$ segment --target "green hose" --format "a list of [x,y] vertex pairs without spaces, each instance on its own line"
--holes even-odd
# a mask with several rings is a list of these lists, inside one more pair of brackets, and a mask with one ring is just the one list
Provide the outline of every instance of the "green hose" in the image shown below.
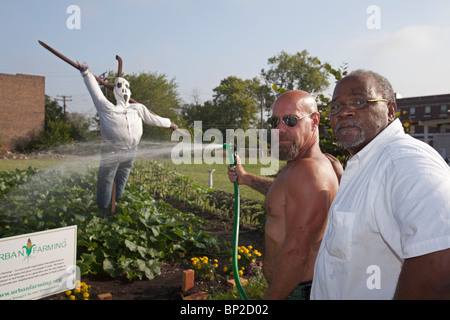
[[[240,198],[238,182],[236,181],[234,184],[235,204],[234,219],[234,232],[233,237],[232,260],[232,268],[236,286],[240,295],[243,300],[249,300],[244,290],[240,279],[238,265],[238,246],[239,230],[240,208]],[[228,150],[229,158],[231,167],[235,165],[235,153],[233,149],[233,144],[228,144],[223,144],[223,148]]]

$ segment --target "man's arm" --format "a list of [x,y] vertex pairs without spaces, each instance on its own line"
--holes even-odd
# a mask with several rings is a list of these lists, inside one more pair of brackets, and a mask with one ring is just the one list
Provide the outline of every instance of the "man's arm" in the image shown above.
[[419,300],[430,299],[450,299],[450,249],[447,249],[408,259],[404,261],[394,297],[394,299],[415,299]]
[[280,250],[273,270],[271,282],[265,294],[265,299],[286,299],[301,282],[312,280],[312,269],[323,233],[330,203],[330,192],[326,183],[327,177],[322,174],[318,174],[319,168],[313,159],[301,163],[294,169],[290,169],[287,180],[284,184],[285,198],[285,240]]
[[93,74],[90,72],[89,67],[84,61],[80,66],[80,72],[84,79],[85,84],[90,94],[94,104],[98,112],[105,111],[115,106],[105,97],[96,80]]
[[132,103],[134,104],[130,104],[130,107],[138,111],[139,115],[144,122],[148,125],[159,127],[167,128],[171,128],[172,126],[171,120],[167,118],[164,118],[155,114],[150,113],[146,106],[143,105],[139,103]]
[[264,195],[266,195],[272,184],[274,180],[273,178],[262,177],[249,173],[245,171],[241,164],[240,158],[237,155],[236,159],[236,163],[235,167],[228,167],[228,172],[229,180],[233,183],[237,181],[239,185],[245,185],[250,187]]

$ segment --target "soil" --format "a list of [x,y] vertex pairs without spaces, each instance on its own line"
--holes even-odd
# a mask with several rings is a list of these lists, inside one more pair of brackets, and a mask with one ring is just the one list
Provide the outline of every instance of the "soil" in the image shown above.
[[[130,282],[126,277],[113,279],[108,274],[100,275],[90,275],[82,277],[81,280],[92,286],[90,300],[99,300],[99,295],[110,293],[113,300],[179,300],[201,292],[211,292],[217,290],[225,291],[230,289],[226,279],[223,275],[216,274],[214,280],[195,280],[194,287],[184,292],[182,290],[183,271],[191,268],[187,265],[172,263],[161,263],[161,274],[150,280],[140,280]],[[195,212],[188,210],[209,222],[205,226],[205,230],[218,239],[221,246],[227,245],[231,246],[233,239],[233,223],[232,219],[227,218],[216,215],[207,214],[200,211]],[[262,252],[263,239],[261,229],[254,227],[244,226],[240,225],[239,246],[244,245],[246,246],[251,245]],[[65,300],[64,294],[59,294],[53,296],[47,297],[46,300]],[[166,199],[173,206],[181,211],[187,210],[183,205]],[[219,265],[220,270],[224,267]]]

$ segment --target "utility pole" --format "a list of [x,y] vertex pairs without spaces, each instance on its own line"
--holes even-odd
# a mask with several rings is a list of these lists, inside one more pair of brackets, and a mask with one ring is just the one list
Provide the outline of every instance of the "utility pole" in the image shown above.
[[61,95],[57,95],[57,97],[61,97],[62,99],[63,100],[59,99],[56,100],[60,101],[63,101],[63,106],[64,114],[63,112],[64,118],[64,123],[66,120],[66,101],[73,101],[71,100],[72,96]]
[[261,125],[261,129],[265,128],[264,127],[263,116],[263,112],[265,101],[264,94],[265,93],[261,92],[261,102],[260,109],[261,107],[260,113],[261,113],[260,117]]
[[[107,77],[106,74],[108,72],[106,72],[102,73],[99,77],[101,79],[106,82],[108,82],[108,80],[113,80],[116,78],[114,77]],[[104,87],[104,94],[106,98],[107,96],[108,89],[105,85]]]

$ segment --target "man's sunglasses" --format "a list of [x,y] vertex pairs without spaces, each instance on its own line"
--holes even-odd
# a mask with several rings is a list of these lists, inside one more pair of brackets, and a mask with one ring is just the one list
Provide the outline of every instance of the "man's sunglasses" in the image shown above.
[[274,129],[275,128],[279,125],[281,119],[285,125],[290,126],[288,127],[293,127],[297,125],[298,121],[315,113],[316,112],[312,112],[312,113],[306,115],[300,118],[294,115],[287,115],[280,117],[275,116],[271,116],[267,121],[270,126]]

